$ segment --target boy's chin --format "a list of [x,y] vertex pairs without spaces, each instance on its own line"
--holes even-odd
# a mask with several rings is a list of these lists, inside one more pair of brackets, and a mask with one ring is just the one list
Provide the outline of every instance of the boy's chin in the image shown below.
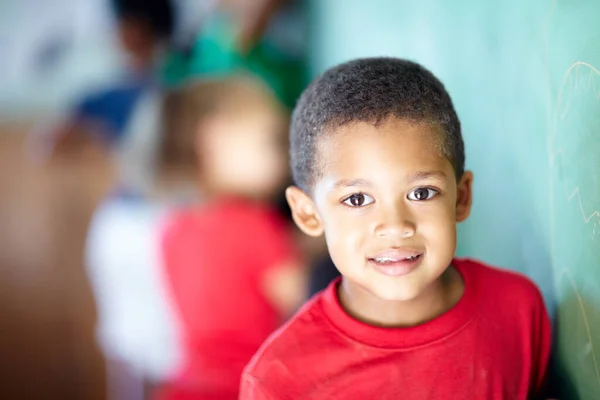
[[395,289],[383,290],[379,289],[373,294],[380,299],[385,301],[396,302],[404,302],[411,301],[418,297],[421,292],[420,290],[412,289]]
[[388,280],[387,282],[376,283],[373,285],[364,285],[369,291],[373,295],[379,299],[384,301],[397,302],[404,302],[413,300],[419,296],[423,292],[423,288],[408,284],[408,282],[392,282]]

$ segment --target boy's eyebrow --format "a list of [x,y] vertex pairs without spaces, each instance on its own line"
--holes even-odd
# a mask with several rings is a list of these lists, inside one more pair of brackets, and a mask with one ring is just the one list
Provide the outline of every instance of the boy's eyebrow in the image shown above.
[[333,188],[356,187],[354,186],[366,186],[370,187],[373,186],[371,182],[367,180],[363,179],[344,179],[337,181],[333,186]]
[[[442,171],[419,171],[410,175],[406,180],[410,183],[421,180],[430,179],[428,178],[447,179],[447,174]],[[371,187],[373,186],[372,182],[365,179],[359,178],[357,179],[342,179],[336,182],[331,186],[331,190],[341,188],[362,186]]]
[[430,178],[445,179],[447,178],[447,175],[442,171],[418,171],[408,177],[408,182],[412,183],[413,182]]

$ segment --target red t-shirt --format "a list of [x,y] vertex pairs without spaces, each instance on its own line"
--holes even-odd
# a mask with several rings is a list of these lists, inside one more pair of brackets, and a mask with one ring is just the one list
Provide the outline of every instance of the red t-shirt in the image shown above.
[[541,389],[546,371],[551,347],[551,328],[542,297],[536,286],[522,275],[486,266],[472,260],[455,260],[453,264],[462,275],[465,285],[464,295],[452,309],[432,321],[411,328],[380,328],[361,323],[344,312],[337,298],[338,279],[304,306],[293,319],[268,339],[247,367],[242,378],[240,400],[285,399],[346,399],[459,400],[488,399],[517,400],[529,398]]
[[164,399],[192,399],[196,400],[217,399],[237,399],[239,392],[239,381],[244,367],[266,338],[281,325],[282,318],[261,292],[261,280],[269,269],[276,268],[292,261],[295,257],[291,233],[286,222],[273,209],[254,203],[229,199],[182,211],[173,216],[167,226],[163,241],[163,246],[166,274],[181,319],[185,362],[184,368],[167,390],[158,397]]

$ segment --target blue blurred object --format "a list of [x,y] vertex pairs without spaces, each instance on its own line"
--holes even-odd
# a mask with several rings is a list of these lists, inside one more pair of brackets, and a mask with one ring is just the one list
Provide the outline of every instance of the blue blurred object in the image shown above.
[[101,133],[109,144],[114,144],[119,143],[122,139],[127,125],[139,100],[146,89],[150,87],[148,80],[125,80],[98,92],[93,93],[84,98],[75,108],[75,118],[79,120],[91,120],[102,124],[103,128]]

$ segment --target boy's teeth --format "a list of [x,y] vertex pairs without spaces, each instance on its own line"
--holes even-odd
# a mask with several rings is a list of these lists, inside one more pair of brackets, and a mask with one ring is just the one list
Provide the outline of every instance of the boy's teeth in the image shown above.
[[411,256],[401,259],[397,259],[389,258],[385,257],[375,258],[375,261],[379,263],[383,263],[396,262],[402,260],[413,260],[417,258],[419,256]]

